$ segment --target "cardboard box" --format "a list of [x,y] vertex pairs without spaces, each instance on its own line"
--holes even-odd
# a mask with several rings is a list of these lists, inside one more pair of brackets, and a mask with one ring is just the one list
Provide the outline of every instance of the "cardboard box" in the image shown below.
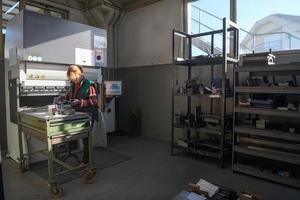
[[240,193],[240,200],[263,200],[263,199],[260,195],[244,191]]

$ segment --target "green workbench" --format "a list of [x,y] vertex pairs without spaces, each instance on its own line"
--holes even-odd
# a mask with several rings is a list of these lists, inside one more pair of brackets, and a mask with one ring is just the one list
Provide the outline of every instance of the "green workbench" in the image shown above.
[[[18,131],[20,151],[19,165],[22,172],[25,172],[29,167],[26,157],[34,153],[41,153],[47,156],[48,162],[48,182],[50,186],[50,193],[52,197],[60,197],[62,194],[62,188],[58,186],[56,179],[56,173],[55,175],[53,164],[56,163],[63,167],[65,170],[59,173],[60,174],[74,170],[79,170],[82,166],[77,166],[75,167],[56,157],[53,151],[53,145],[59,144],[84,138],[88,138],[89,148],[89,162],[87,165],[86,181],[89,182],[93,180],[96,172],[93,166],[93,158],[92,154],[93,150],[92,145],[93,143],[90,119],[90,115],[86,113],[77,113],[70,115],[53,115],[48,113],[48,110],[39,108],[40,109],[32,109],[25,111],[18,112]],[[48,149],[36,152],[32,152],[25,154],[23,151],[23,134],[32,136],[46,143]]]

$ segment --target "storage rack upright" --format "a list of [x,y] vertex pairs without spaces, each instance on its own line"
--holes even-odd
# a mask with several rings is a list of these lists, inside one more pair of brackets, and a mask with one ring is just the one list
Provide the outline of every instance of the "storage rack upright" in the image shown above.
[[[291,64],[240,66],[235,69],[235,105],[233,145],[233,171],[253,176],[267,180],[280,183],[294,187],[300,188],[300,136],[299,125],[295,133],[292,129],[281,130],[290,122],[299,124],[300,116],[300,87],[296,84],[292,86],[276,86],[272,85],[252,86],[242,85],[242,76],[245,80],[245,77],[251,78],[263,76],[271,76],[273,81],[283,76],[295,77],[300,75],[300,63],[291,63]],[[239,105],[243,98],[247,98],[258,94],[281,96],[293,95],[293,98],[298,99],[298,110],[283,110],[274,108],[257,108],[257,106],[252,106],[251,104],[247,107]],[[263,125],[259,126],[252,120],[263,120]],[[271,126],[272,121],[277,120],[280,126]],[[265,119],[269,121],[269,127],[268,128]],[[247,73],[243,77],[241,73]],[[248,123],[244,122],[248,119]]]
[[[189,34],[182,32],[173,30],[173,41],[172,45],[173,49],[172,53],[174,65],[186,67],[188,71],[188,80],[191,80],[192,76],[192,68],[197,67],[210,66],[211,76],[211,85],[214,77],[214,69],[216,66],[221,67],[221,92],[216,96],[219,100],[218,104],[220,107],[220,113],[213,113],[213,98],[208,94],[197,94],[179,93],[175,91],[176,89],[175,82],[177,82],[174,74],[173,79],[172,106],[171,149],[171,155],[174,155],[174,149],[181,149],[187,152],[203,156],[214,158],[219,160],[219,165],[222,169],[224,166],[224,160],[225,156],[231,156],[231,140],[229,144],[225,144],[225,139],[226,135],[232,136],[232,111],[226,112],[226,99],[231,96],[226,91],[226,81],[228,64],[236,65],[239,60],[239,29],[236,24],[223,17],[222,29],[196,34]],[[207,117],[219,120],[220,126],[216,129],[211,129],[207,127],[195,127],[197,126],[189,127],[190,126],[175,123],[175,110],[174,105],[175,97],[187,97],[187,113],[192,114],[192,98],[209,98],[208,104],[210,104],[210,113],[202,113],[200,117]],[[210,37],[211,40],[210,45],[210,51],[208,56],[204,56],[192,57],[192,51],[193,39],[201,37]],[[187,59],[179,60],[175,56],[175,47],[176,37],[184,38],[186,41],[187,51],[183,50],[181,52],[188,52]],[[179,144],[174,141],[175,137],[174,129],[182,129],[186,135],[187,140],[186,142],[187,146],[177,145]],[[222,39],[222,47],[220,55],[215,55],[214,49],[215,45],[215,39],[216,35],[221,35]],[[199,139],[199,133],[210,137],[212,136],[217,138],[218,143],[212,143]],[[191,139],[191,131],[196,131],[197,135],[197,140]],[[227,121],[231,126],[229,129],[224,126]],[[230,37],[230,47],[228,41],[228,37]]]

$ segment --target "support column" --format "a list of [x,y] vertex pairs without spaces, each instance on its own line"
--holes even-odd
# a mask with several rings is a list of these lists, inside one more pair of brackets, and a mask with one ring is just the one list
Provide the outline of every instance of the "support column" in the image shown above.
[[230,20],[236,23],[237,21],[237,0],[230,0]]
[[21,11],[25,9],[25,4],[26,0],[20,0],[19,3],[19,11]]
[[[2,15],[1,14],[0,21],[0,26],[1,30],[0,35],[0,67],[1,79],[2,81],[0,85],[2,85],[0,91],[3,94],[5,94],[4,87],[4,83],[3,85],[4,79],[4,66],[3,57],[4,59],[3,49],[4,47],[3,42],[2,23],[3,23],[2,19]],[[3,175],[2,171],[2,167],[1,148],[1,144],[3,144],[1,140],[0,147],[0,200],[4,200],[4,194],[3,179],[2,175]],[[5,95],[1,95],[2,97],[0,107],[1,105],[0,109],[5,111]],[[4,119],[3,116],[2,117],[3,114],[1,114],[1,117],[4,121],[4,123],[1,124],[6,124],[5,118],[5,112],[0,112],[3,113],[4,113]],[[2,131],[0,134],[2,135],[7,134],[6,133],[5,129],[3,133]],[[2,9],[2,1],[0,1],[0,6]],[[4,137],[0,136],[0,139],[4,139],[2,138]],[[1,130],[3,130],[2,127]]]
[[[5,95],[5,77],[4,58],[4,50],[3,35],[2,31],[3,27],[3,18],[1,14],[0,21],[0,25],[1,29],[0,34],[0,95],[0,117],[1,121],[0,126],[0,149],[2,148],[6,148],[7,144],[6,139],[6,114]],[[0,5],[2,9],[2,1],[0,1]]]

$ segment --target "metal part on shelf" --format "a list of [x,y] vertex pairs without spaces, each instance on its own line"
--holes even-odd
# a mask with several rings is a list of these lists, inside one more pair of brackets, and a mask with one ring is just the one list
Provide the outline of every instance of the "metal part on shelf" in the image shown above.
[[274,65],[275,63],[276,56],[272,54],[271,50],[270,52],[263,53],[259,53],[247,54],[244,56],[243,56],[242,60],[243,66],[249,66],[266,65]]

